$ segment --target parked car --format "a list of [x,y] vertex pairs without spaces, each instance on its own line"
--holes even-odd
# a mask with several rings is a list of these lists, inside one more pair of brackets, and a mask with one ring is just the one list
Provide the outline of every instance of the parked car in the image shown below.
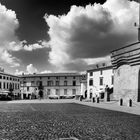
[[48,95],[49,99],[59,99],[59,96],[57,95],[49,95],[49,97]]
[[60,98],[63,99],[71,99],[75,98],[75,95],[61,95]]

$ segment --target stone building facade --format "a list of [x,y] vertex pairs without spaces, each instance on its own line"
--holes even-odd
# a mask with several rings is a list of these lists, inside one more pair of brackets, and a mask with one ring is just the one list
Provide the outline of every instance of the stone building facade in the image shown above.
[[9,91],[11,87],[13,94],[14,95],[19,97],[20,95],[20,77],[16,76],[11,74],[5,73],[3,69],[0,69],[0,95],[3,94],[7,95],[10,91]]
[[111,52],[111,59],[114,70],[114,98],[117,99],[124,99],[125,102],[128,102],[129,99],[131,99],[134,101],[140,101],[140,43],[138,42],[137,42],[124,47],[118,49]]
[[104,93],[105,91],[106,86],[109,86],[107,87],[112,88],[114,83],[114,73],[113,68],[111,64],[107,64],[104,63],[100,64],[94,65],[92,69],[87,70],[87,95],[89,99],[91,95],[92,97],[92,94],[97,94]]
[[[21,87],[21,91],[22,97],[23,99],[30,98],[34,94],[37,98],[39,91],[39,85],[41,84],[43,88],[43,98],[56,97],[60,98],[63,97],[74,96],[83,94],[81,92],[81,87],[82,79],[83,75],[79,74],[80,73],[48,73],[46,74],[36,74],[22,75],[20,79]],[[82,88],[84,88],[83,86]]]

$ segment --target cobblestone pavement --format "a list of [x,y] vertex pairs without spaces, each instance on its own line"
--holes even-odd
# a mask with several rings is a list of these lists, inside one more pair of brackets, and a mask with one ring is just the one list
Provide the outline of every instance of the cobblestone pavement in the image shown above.
[[80,140],[140,140],[140,116],[119,112],[96,108],[72,103],[66,104],[8,104],[4,103],[0,105],[0,140],[59,140],[59,138],[67,138],[74,137]]

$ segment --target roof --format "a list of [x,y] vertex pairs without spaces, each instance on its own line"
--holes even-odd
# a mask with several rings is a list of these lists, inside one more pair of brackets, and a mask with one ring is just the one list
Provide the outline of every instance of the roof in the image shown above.
[[49,76],[47,77],[51,76],[53,77],[54,76],[81,76],[84,74],[76,73],[45,73],[41,74],[29,74],[21,75],[19,76],[24,78],[25,77],[46,77]]
[[2,72],[0,71],[0,72],[1,75],[5,75],[13,77],[20,78],[19,76],[10,74],[8,73]]

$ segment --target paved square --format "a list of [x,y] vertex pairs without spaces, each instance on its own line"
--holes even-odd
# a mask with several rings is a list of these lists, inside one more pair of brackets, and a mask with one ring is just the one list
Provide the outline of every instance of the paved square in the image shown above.
[[140,116],[119,112],[102,109],[71,103],[65,104],[67,103],[61,104],[12,104],[0,103],[0,139],[3,140],[57,140],[60,138],[68,138],[72,137],[81,140],[140,140]]

